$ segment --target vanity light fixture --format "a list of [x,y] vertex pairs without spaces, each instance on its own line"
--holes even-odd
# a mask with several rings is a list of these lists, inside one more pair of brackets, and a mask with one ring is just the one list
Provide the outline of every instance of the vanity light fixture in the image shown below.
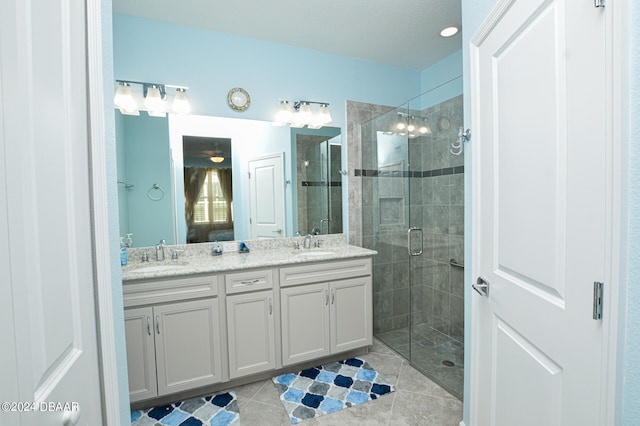
[[407,136],[412,139],[421,136],[428,135],[432,133],[431,129],[428,123],[428,119],[424,117],[413,115],[398,111],[396,120],[392,124],[390,130],[384,133],[390,135]]
[[440,33],[441,36],[447,38],[445,37],[450,37],[458,33],[459,30],[457,26],[450,26],[443,28]]
[[[186,93],[188,87],[156,83],[152,83],[133,81],[115,80],[118,84],[114,100],[114,104],[123,114],[132,115],[139,115],[140,109],[147,111],[150,116],[165,117],[167,112],[171,112],[179,114],[185,114],[191,112],[191,107],[187,98]],[[168,89],[175,89],[172,102],[168,101]],[[136,98],[143,98],[143,108],[139,108]],[[134,92],[132,85],[140,86]]]
[[[297,101],[293,101],[293,109],[288,100],[281,100],[276,117],[273,124],[279,126],[289,125],[294,128],[301,128],[306,126],[310,129],[318,129],[332,122],[332,117],[329,108],[329,103],[303,100]],[[318,109],[314,111],[311,106],[313,104],[319,105]]]

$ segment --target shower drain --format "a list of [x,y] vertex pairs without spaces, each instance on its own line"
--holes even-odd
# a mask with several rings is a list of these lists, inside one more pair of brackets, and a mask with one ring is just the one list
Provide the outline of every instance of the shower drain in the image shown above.
[[442,364],[448,367],[452,367],[455,366],[454,362],[453,362],[449,360],[444,360],[443,359]]

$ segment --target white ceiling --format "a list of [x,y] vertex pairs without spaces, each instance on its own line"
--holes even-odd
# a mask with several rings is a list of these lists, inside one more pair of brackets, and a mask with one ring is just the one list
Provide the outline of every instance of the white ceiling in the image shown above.
[[196,27],[289,45],[421,71],[461,48],[461,32],[450,38],[443,38],[438,34],[442,28],[451,25],[461,26],[461,9],[459,0],[113,0],[113,12]]

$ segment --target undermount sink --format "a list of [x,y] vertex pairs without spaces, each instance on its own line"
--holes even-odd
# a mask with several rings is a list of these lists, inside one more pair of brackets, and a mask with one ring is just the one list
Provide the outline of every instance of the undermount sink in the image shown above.
[[187,262],[174,262],[170,263],[155,265],[151,265],[130,270],[129,273],[137,273],[158,272],[172,270],[181,268],[188,264]]
[[297,252],[296,255],[301,256],[322,256],[334,254],[330,251],[300,251],[302,252]]

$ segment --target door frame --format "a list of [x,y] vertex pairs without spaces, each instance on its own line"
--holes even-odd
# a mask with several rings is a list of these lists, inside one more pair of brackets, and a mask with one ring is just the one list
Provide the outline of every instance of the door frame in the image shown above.
[[[603,388],[601,424],[614,424],[620,413],[616,412],[623,394],[618,394],[622,373],[617,363],[620,357],[618,346],[625,338],[618,333],[624,328],[624,316],[619,315],[619,307],[625,307],[620,298],[624,296],[625,278],[623,257],[628,240],[624,222],[627,207],[625,190],[629,167],[625,154],[628,150],[629,101],[628,88],[629,76],[625,66],[629,64],[629,27],[625,16],[629,16],[630,0],[606,3],[606,18],[606,106],[605,123],[607,136],[606,147],[606,252],[610,254],[605,264],[605,284],[602,358]],[[466,281],[466,301],[472,304],[464,322],[470,326],[470,353],[469,372],[465,374],[471,397],[465,403],[465,421],[470,425],[474,425],[472,416],[477,410],[482,390],[473,388],[472,384],[478,381],[477,373],[481,367],[475,364],[479,322],[480,317],[474,305],[479,298],[471,298],[473,277],[477,277],[480,267],[477,257],[467,254],[471,261],[471,272]],[[478,64],[478,47],[487,36],[490,30],[500,21],[516,0],[499,0],[472,37],[469,44],[469,71],[471,82],[479,76],[474,74]],[[479,251],[478,235],[480,231],[477,218],[480,207],[477,195],[480,191],[477,177],[481,166],[477,150],[471,148],[471,183],[466,188],[471,190],[471,244],[466,246],[470,253]],[[471,84],[470,90],[471,94],[471,129],[477,136],[482,124],[472,112],[479,108],[478,95]]]
[[[111,8],[103,9],[103,0],[86,0],[87,42],[87,56],[89,124],[90,168],[91,189],[93,257],[95,276],[93,282],[97,306],[96,319],[100,375],[100,383],[104,424],[125,424],[122,414],[121,398],[119,382],[126,379],[118,376],[117,351],[118,344],[124,344],[124,334],[117,338],[115,330],[114,302],[113,297],[114,281],[120,282],[120,277],[111,275],[111,266],[115,260],[112,256],[108,212],[109,205],[108,189],[116,184],[107,180],[107,143],[115,142],[114,121],[106,119],[108,113],[113,114],[113,109],[106,109],[106,102],[111,102],[109,97],[105,100],[105,81],[103,61],[103,38],[107,35],[107,45],[111,45],[111,30],[103,26],[105,13],[111,13]],[[112,79],[112,71],[105,77]],[[113,90],[107,93],[113,95]]]

